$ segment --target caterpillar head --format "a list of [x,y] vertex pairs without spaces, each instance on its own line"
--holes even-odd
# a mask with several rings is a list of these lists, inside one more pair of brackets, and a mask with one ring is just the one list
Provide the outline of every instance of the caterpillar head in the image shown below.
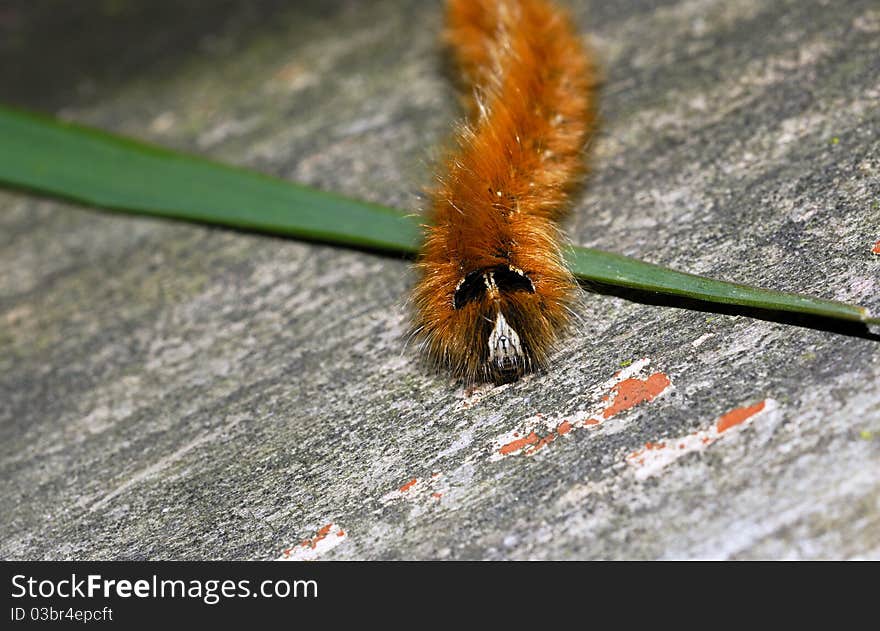
[[545,367],[551,350],[567,322],[574,281],[562,265],[550,265],[542,258],[543,266],[521,268],[499,258],[484,260],[463,274],[459,265],[453,262],[436,265],[419,264],[422,278],[414,293],[415,311],[414,333],[426,355],[436,366],[446,368],[469,385],[480,382],[508,383],[517,380],[526,373]]
[[505,382],[517,379],[531,363],[531,359],[524,349],[520,335],[503,314],[506,309],[510,314],[512,294],[519,293],[535,294],[535,287],[531,280],[523,271],[516,267],[500,265],[484,269],[474,270],[458,281],[453,298],[453,308],[458,311],[473,303],[480,312],[473,332],[475,339],[475,353],[480,356],[485,376],[496,382]]

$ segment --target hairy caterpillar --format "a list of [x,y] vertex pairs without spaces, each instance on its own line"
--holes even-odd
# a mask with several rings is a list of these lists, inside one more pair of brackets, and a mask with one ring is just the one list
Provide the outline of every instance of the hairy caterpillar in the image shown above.
[[467,382],[516,380],[525,372],[546,366],[548,356],[568,318],[576,284],[561,258],[559,222],[566,210],[569,194],[585,170],[581,153],[595,125],[595,69],[565,13],[545,0],[448,0],[446,38],[470,96],[467,100],[468,121],[461,125],[437,186],[431,193],[430,225],[416,267],[420,278],[413,292],[414,335],[430,359]]

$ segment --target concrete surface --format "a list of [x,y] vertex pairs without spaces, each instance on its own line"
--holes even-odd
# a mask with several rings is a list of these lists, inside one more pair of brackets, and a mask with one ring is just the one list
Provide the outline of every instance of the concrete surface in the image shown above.
[[[873,339],[784,323],[586,294],[581,327],[555,356],[551,371],[508,386],[466,392],[446,377],[427,371],[404,345],[407,294],[414,280],[407,261],[360,252],[156,220],[123,217],[0,191],[0,558],[14,559],[307,559],[880,558],[880,344]],[[716,277],[855,302],[880,311],[880,258],[870,252],[880,235],[880,8],[875,0],[633,0],[610,2],[567,2],[606,68],[602,131],[594,146],[595,172],[568,225],[573,241]],[[0,10],[0,100],[393,206],[417,210],[436,150],[459,113],[437,38],[442,21],[438,3],[418,1],[152,3],[120,0],[59,5],[13,0]]]

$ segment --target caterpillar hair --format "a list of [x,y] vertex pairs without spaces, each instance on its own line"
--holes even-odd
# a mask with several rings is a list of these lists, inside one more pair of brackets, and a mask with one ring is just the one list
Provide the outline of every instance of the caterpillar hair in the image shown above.
[[448,0],[446,38],[469,95],[466,99],[469,119],[460,126],[435,188],[431,192],[430,221],[416,266],[419,278],[413,293],[414,336],[429,359],[470,384],[486,381],[504,384],[545,365],[567,322],[577,284],[562,259],[559,222],[566,212],[572,190],[585,172],[583,150],[595,126],[595,68],[566,14],[546,0]]

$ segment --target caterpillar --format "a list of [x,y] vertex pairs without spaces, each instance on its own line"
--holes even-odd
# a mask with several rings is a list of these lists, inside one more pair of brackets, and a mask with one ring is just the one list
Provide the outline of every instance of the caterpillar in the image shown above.
[[430,203],[424,241],[415,266],[418,279],[412,294],[414,337],[429,360],[471,385],[480,382],[506,383],[545,366],[569,319],[577,285],[562,259],[559,221],[565,216],[572,190],[586,171],[582,153],[596,125],[596,68],[566,14],[547,0],[447,0],[445,38],[464,86],[467,120],[460,125],[429,197]]

